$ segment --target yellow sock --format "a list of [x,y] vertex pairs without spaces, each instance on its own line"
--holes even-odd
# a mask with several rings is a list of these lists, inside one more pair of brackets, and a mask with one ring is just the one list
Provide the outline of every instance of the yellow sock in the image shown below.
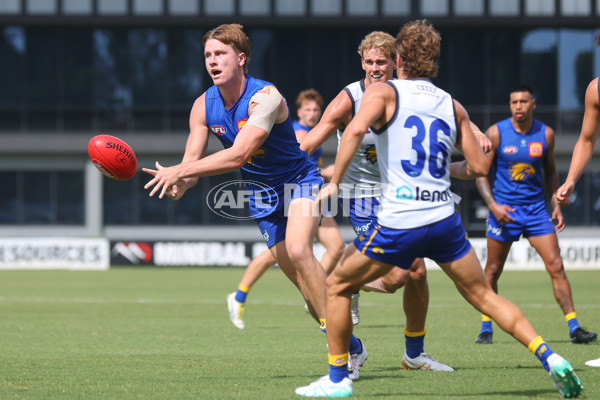
[[482,321],[485,322],[490,322],[493,320],[490,317],[484,314],[481,314],[482,318]]

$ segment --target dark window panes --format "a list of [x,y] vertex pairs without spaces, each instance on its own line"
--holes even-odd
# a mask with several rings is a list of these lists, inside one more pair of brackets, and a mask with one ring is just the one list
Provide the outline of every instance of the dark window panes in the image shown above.
[[[511,31],[491,30],[487,33],[489,36],[489,41],[486,47],[487,51],[484,60],[481,61],[489,60],[489,79],[486,83],[488,94],[487,103],[494,105],[505,105],[508,112],[508,106],[509,92],[512,87],[520,82],[519,74],[521,61],[521,40],[522,34],[517,30]],[[492,117],[491,121],[495,123],[496,119]]]
[[94,97],[94,105],[98,112],[97,126],[101,129],[126,129],[129,125],[130,111],[132,103],[132,94],[129,82],[129,51],[127,31],[120,29],[114,28],[112,29],[96,29],[93,33]]
[[51,187],[51,174],[47,172],[23,172],[23,178],[24,182],[23,199],[22,198],[24,208],[23,223],[28,224],[49,224],[55,222],[55,217],[52,210]]
[[166,34],[164,30],[160,29],[134,29],[129,32],[129,63],[131,78],[132,101],[135,108],[149,106],[166,106],[167,49]]
[[[600,225],[600,172],[596,171],[593,171],[586,174],[589,176],[589,199],[588,197],[589,205],[589,214],[590,216],[589,221],[591,225]],[[563,214],[565,208],[568,208],[563,206]]]
[[8,107],[7,106],[8,110],[1,106],[0,107],[0,131],[12,131],[19,130],[21,126],[22,115],[21,111],[14,107]]
[[[577,183],[574,191],[570,198],[571,201],[569,206],[561,207],[566,226],[585,225],[589,225],[589,218],[586,218],[586,207],[588,204],[588,199],[586,199],[586,195],[585,182],[587,178],[587,174],[584,174]],[[567,174],[567,171],[564,171],[558,175],[566,178]]]
[[204,189],[204,181],[202,177],[195,187],[187,191],[181,199],[174,203],[174,219],[173,223],[176,225],[199,225],[208,221],[208,214],[210,211],[206,205],[206,195],[208,191]]
[[144,174],[144,176],[138,175],[132,180],[138,191],[139,217],[135,224],[146,225],[163,225],[168,223],[169,208],[171,200],[166,195],[160,200],[157,193],[152,197],[148,196],[150,191],[142,188],[149,179],[145,178],[150,175]]
[[17,223],[18,209],[17,172],[0,172],[0,185],[3,189],[0,192],[0,224],[13,224]]
[[525,83],[531,86],[534,90],[538,106],[545,105],[550,105],[555,106],[557,103],[557,85],[553,84],[548,84],[548,82],[556,82],[558,74],[557,63],[558,34],[557,30],[551,29],[537,29],[526,33],[521,44],[522,57],[520,61],[521,74],[519,83]]
[[27,128],[30,130],[40,130],[42,131],[47,130],[52,131],[56,130],[58,122],[58,113],[55,108],[49,106],[42,109],[38,107],[34,108],[30,108],[26,113],[27,123]]
[[189,133],[189,116],[191,109],[190,105],[189,109],[175,110],[170,111],[168,117],[168,128],[171,132],[176,133]]
[[459,101],[469,109],[468,105],[482,105],[485,101],[485,77],[486,71],[484,59],[484,50],[486,46],[486,35],[482,34],[478,35],[474,35],[472,30],[455,30],[451,37],[452,42],[447,50],[451,55],[451,63],[440,65],[440,72],[444,73],[449,70],[451,78],[447,83],[451,85],[449,90],[453,97]]
[[68,172],[56,172],[56,178],[57,188],[56,192],[57,196],[57,203],[56,208],[57,214],[56,219],[56,223],[60,224],[75,225],[80,225],[84,224],[84,179],[83,172],[78,171]]
[[[326,30],[325,32],[318,32],[312,30],[307,33],[309,40],[309,50],[312,54],[312,63],[307,63],[307,67],[310,73],[308,81],[312,87],[324,92],[322,95],[326,98],[331,98],[340,91],[343,87],[349,83],[348,78],[341,71],[345,71],[347,67],[343,61],[345,54],[344,48],[347,48],[347,37],[343,31]],[[323,35],[327,36],[328,40],[323,40]],[[327,67],[323,68],[323,63],[327,63]],[[362,75],[357,78],[361,79],[364,75],[364,71]],[[294,98],[298,93],[293,94]]]
[[180,107],[189,112],[194,102],[206,89],[212,82],[208,76],[204,61],[204,49],[202,43],[203,31],[192,29],[171,29],[168,34],[168,78],[166,81],[168,85],[168,101],[172,108]]
[[[314,85],[311,80],[312,71],[311,64],[314,60],[313,56],[307,49],[307,43],[305,32],[294,29],[283,29],[277,33],[277,40],[274,41],[271,51],[273,52],[273,63],[268,80],[277,85],[287,100],[289,105],[293,108],[295,96],[309,85]],[[322,88],[318,88],[322,95]]]
[[133,113],[133,124],[135,131],[142,132],[160,132],[164,130],[166,126],[166,116],[162,109],[152,109],[140,110],[137,107]]
[[[23,27],[11,26],[6,26],[0,29],[0,61],[0,89],[0,106],[13,106],[21,104],[22,100],[22,84],[23,80],[22,77],[24,66],[24,59],[26,52],[26,43],[25,30]],[[3,124],[0,118],[0,124]]]
[[134,188],[132,183],[135,177],[127,181],[118,181],[103,177],[103,194],[104,216],[104,223],[107,225],[129,225],[134,223],[134,208],[133,206],[137,199],[138,192]]
[[58,94],[58,87],[60,83],[58,74],[59,52],[57,29],[53,28],[47,28],[27,27],[27,46],[26,77],[26,100],[29,105],[42,105],[51,108],[56,108],[59,99]]
[[93,84],[94,74],[93,67],[92,30],[79,28],[75,31],[71,30],[62,30],[60,37],[63,48],[62,67],[61,67],[63,87],[63,104],[67,106],[74,106],[90,108],[92,104],[93,92]]
[[91,111],[89,108],[75,111],[71,109],[63,110],[61,119],[62,125],[62,129],[69,131],[90,131],[92,128],[92,120],[93,116]]

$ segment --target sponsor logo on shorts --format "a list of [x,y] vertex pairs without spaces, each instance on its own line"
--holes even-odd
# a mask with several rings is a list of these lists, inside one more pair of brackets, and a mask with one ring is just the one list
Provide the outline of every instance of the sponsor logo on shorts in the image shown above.
[[372,248],[372,252],[378,254],[384,254],[384,250],[380,247],[378,246],[376,246]]
[[262,236],[266,243],[267,242],[269,241],[270,236],[267,231],[268,230],[265,230],[262,235]]
[[487,227],[487,231],[495,235],[499,235],[498,236],[502,234],[502,227],[495,227],[490,224],[488,224]]
[[[353,227],[357,235],[361,235],[362,233],[366,233],[368,232],[371,225],[371,222],[369,222],[369,223]],[[362,240],[364,239],[359,239]]]

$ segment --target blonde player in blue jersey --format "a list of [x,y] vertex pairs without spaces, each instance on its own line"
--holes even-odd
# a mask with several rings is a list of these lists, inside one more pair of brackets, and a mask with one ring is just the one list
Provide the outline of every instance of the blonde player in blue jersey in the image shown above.
[[[446,92],[431,83],[430,78],[437,75],[441,36],[427,21],[414,21],[404,25],[396,38],[398,74],[398,80],[372,84],[365,92],[360,109],[344,132],[337,155],[332,183],[321,190],[319,199],[335,196],[346,172],[367,130],[371,129],[376,135],[376,144],[383,186],[381,210],[378,215],[378,223],[346,249],[341,262],[327,280],[329,374],[310,384],[296,389],[296,394],[308,397],[349,397],[353,395],[353,383],[348,377],[346,365],[352,328],[349,312],[351,294],[362,285],[384,275],[394,268],[409,269],[415,258],[427,257],[435,261],[454,282],[461,294],[477,309],[491,316],[499,325],[538,357],[563,397],[577,397],[583,386],[569,363],[551,350],[516,306],[498,295],[486,284],[480,263],[467,238],[466,232],[455,209],[450,189],[450,174],[463,179],[470,179],[488,174],[488,162],[472,132],[468,115],[464,108]],[[450,164],[450,154],[455,148],[464,154],[465,162]]]
[[[567,205],[571,202],[569,198],[573,192],[576,184],[591,159],[596,141],[600,132],[600,77],[597,77],[588,84],[585,95],[585,110],[579,138],[574,149],[568,175],[563,185],[557,190],[556,199],[560,205]],[[584,364],[594,367],[600,367],[600,358],[596,359],[590,360]],[[595,37],[597,47],[600,47],[600,30]]]
[[[299,147],[286,101],[274,85],[247,75],[247,65],[250,58],[250,41],[239,24],[224,24],[207,32],[203,38],[205,65],[214,84],[196,100],[190,114],[190,131],[182,164],[164,168],[157,161],[155,169],[144,168],[143,171],[154,176],[145,186],[151,196],[156,194],[177,200],[202,177],[220,174],[239,169],[250,193],[249,206],[251,215],[256,221],[266,243],[286,276],[297,286],[307,303],[310,312],[322,330],[326,330],[326,275],[313,253],[313,242],[320,215],[315,198],[323,179],[315,165]],[[225,149],[210,155],[204,155],[211,132],[221,141]],[[360,341],[353,336],[353,346],[360,346]]]
[[[240,329],[245,329],[244,313],[247,296],[253,286],[264,273],[276,263],[270,250],[267,249],[252,259],[245,271],[236,291],[231,293],[227,297],[227,303],[230,320],[234,326]],[[293,121],[296,137],[299,143],[313,127],[318,123],[322,113],[323,99],[319,92],[314,89],[307,89],[300,92],[295,101],[297,109],[298,120]],[[316,237],[322,243],[326,250],[320,261],[327,275],[333,270],[344,250],[345,244],[335,220],[332,216],[323,216],[318,227]],[[318,168],[322,167],[323,160],[321,147],[308,157]],[[322,174],[327,182],[331,175],[326,175],[322,169]]]
[[[536,105],[532,90],[528,85],[517,85],[510,92],[510,105],[511,117],[492,125],[487,131],[487,135],[494,145],[488,156],[492,164],[493,190],[486,176],[476,180],[479,192],[490,210],[487,222],[487,260],[485,268],[485,278],[494,290],[498,293],[498,282],[512,244],[523,235],[540,255],[551,278],[554,296],[565,316],[572,343],[587,343],[596,340],[597,334],[581,328],[576,315],[570,285],[563,265],[556,233],[564,229],[563,215],[555,198],[558,182],[554,158],[554,131],[549,127],[532,117]],[[492,322],[487,315],[482,315],[482,326],[475,343],[491,345],[493,336]],[[552,213],[548,213],[544,196],[544,186],[551,197]],[[553,220],[558,221],[554,227]]]

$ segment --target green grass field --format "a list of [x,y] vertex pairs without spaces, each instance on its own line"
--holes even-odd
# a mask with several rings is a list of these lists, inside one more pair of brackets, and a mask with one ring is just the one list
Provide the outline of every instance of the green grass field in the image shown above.
[[[192,269],[116,268],[106,272],[34,271],[0,271],[0,399],[293,399],[295,387],[307,384],[327,372],[326,338],[305,312],[300,295],[277,268],[270,270],[250,293],[246,313],[246,330],[240,331],[229,323],[225,302],[226,295],[234,290],[243,272],[239,269]],[[354,389],[356,398],[375,399],[555,399],[560,397],[536,358],[508,335],[496,328],[493,345],[476,345],[480,315],[460,297],[449,279],[440,271],[429,271],[431,297],[425,350],[457,370],[451,373],[402,370],[401,359],[404,349],[404,318],[401,306],[401,294],[389,295],[365,293],[361,296],[361,324],[354,330],[368,348],[369,358]],[[501,278],[501,294],[516,302],[553,349],[571,362],[585,386],[583,398],[600,399],[600,369],[584,366],[586,360],[600,357],[600,344],[576,345],[570,343],[566,323],[552,295],[549,278],[545,272],[508,272]],[[578,317],[583,326],[595,331],[600,330],[600,271],[569,271]]]

